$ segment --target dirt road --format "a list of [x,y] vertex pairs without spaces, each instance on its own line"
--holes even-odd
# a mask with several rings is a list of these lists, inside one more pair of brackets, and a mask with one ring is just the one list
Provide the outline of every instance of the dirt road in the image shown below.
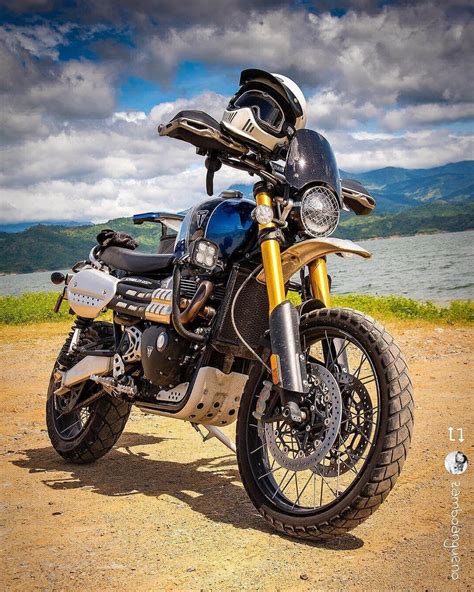
[[[0,328],[1,408],[1,552],[0,579],[7,590],[418,590],[469,590],[474,575],[469,555],[468,529],[472,524],[472,488],[474,468],[472,437],[473,331],[465,328],[399,325],[388,327],[397,335],[410,365],[416,396],[415,434],[410,456],[394,491],[374,516],[349,535],[331,542],[311,544],[291,540],[272,531],[253,509],[240,483],[234,457],[216,440],[204,444],[188,424],[134,412],[116,449],[93,466],[66,465],[50,447],[43,418],[48,374],[67,327],[59,325],[42,325],[26,328]],[[442,543],[450,534],[451,484],[454,479],[443,468],[444,455],[460,446],[466,452],[472,464],[461,480],[461,581],[450,581],[450,558]],[[464,427],[465,443],[457,445],[448,441],[448,426]]]

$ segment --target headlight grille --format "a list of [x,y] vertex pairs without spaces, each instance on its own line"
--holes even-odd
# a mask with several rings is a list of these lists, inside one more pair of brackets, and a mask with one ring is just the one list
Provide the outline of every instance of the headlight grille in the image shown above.
[[337,227],[339,220],[340,210],[338,200],[332,191],[324,186],[316,186],[307,190],[304,194],[301,203],[301,208],[300,213],[303,226],[307,234],[314,237],[323,237],[331,235]]

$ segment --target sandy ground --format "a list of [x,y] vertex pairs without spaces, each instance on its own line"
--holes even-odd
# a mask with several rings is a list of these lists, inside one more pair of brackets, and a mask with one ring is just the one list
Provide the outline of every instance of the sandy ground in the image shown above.
[[[469,545],[469,525],[472,521],[472,475],[474,471],[472,444],[472,371],[473,331],[466,328],[400,324],[388,326],[398,337],[410,365],[416,396],[415,430],[411,453],[394,491],[374,516],[349,535],[326,543],[304,543],[289,539],[271,530],[252,507],[241,485],[234,457],[216,439],[204,445],[189,424],[134,412],[116,449],[93,466],[66,465],[50,447],[44,423],[45,395],[49,372],[67,327],[56,325],[0,329],[1,406],[1,548],[0,579],[5,590],[414,590],[468,590],[472,588],[473,571]],[[471,466],[461,478],[461,577],[457,583],[450,580],[450,558],[442,543],[449,536],[452,480],[442,465],[446,453],[459,447],[471,458]],[[448,438],[448,427],[464,427],[464,444],[451,443]]]

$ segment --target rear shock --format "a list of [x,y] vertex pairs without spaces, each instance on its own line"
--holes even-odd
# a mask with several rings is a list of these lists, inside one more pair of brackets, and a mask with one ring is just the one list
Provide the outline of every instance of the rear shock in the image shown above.
[[75,352],[80,342],[83,331],[90,327],[93,320],[81,317],[77,317],[72,327],[58,356],[57,362],[61,367],[66,368],[70,367],[73,365],[75,357]]

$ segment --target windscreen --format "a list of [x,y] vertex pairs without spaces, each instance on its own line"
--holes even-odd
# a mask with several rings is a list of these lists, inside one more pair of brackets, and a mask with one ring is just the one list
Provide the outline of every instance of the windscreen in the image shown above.
[[339,174],[335,156],[329,143],[322,135],[312,130],[303,129],[297,131],[291,141],[285,167],[285,176],[288,183],[293,189],[300,190],[309,185],[321,184],[333,189],[340,201],[341,197],[341,188]]

